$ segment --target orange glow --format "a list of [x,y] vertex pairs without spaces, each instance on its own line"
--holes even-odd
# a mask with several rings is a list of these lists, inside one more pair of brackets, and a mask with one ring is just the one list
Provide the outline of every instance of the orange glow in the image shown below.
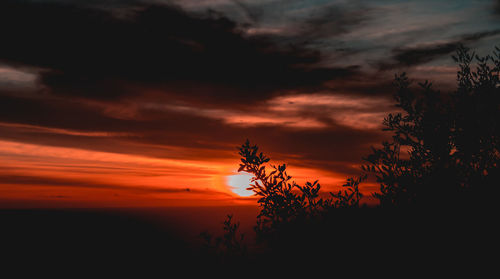
[[39,201],[48,205],[61,204],[76,206],[145,206],[205,205],[210,204],[218,205],[231,204],[233,198],[231,192],[221,179],[233,168],[232,164],[224,162],[216,162],[210,163],[199,161],[160,159],[131,155],[92,151],[73,148],[52,147],[4,141],[0,141],[0,164],[0,196],[1,204],[10,204],[17,200],[24,201]]
[[[234,167],[239,162],[236,154],[229,158],[205,159],[193,160],[154,158],[145,156],[95,151],[73,148],[57,147],[0,140],[0,207],[147,207],[170,206],[201,206],[256,205],[252,191],[246,190],[249,186],[252,175],[235,172]],[[288,169],[298,184],[320,179],[324,191],[336,190],[344,181],[344,174],[334,174],[317,169],[294,166],[292,162]]]

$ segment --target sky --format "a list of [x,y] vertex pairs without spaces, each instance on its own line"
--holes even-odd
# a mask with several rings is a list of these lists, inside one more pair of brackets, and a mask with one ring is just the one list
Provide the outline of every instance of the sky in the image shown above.
[[[240,185],[249,177],[237,175],[239,160],[236,148],[247,139],[256,144],[276,163],[287,163],[291,175],[300,183],[319,179],[325,192],[339,189],[347,177],[359,175],[363,156],[389,136],[381,130],[383,117],[394,110],[392,79],[395,74],[405,72],[416,81],[430,79],[439,90],[451,90],[455,84],[457,68],[451,57],[458,44],[464,44],[482,55],[489,54],[500,41],[500,1],[483,0],[399,1],[198,0],[166,1],[96,1],[2,0],[0,4],[0,183],[0,207],[110,207],[199,206],[256,203]],[[368,195],[378,189],[375,183],[367,183],[360,188]]]

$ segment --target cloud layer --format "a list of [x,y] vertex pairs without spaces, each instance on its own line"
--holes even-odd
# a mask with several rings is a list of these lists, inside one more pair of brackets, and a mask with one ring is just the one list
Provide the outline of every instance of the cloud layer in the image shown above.
[[18,1],[3,1],[0,5],[0,22],[4,39],[0,49],[0,60],[8,65],[41,69],[39,83],[55,94],[84,97],[94,99],[112,99],[141,92],[152,88],[161,90],[169,94],[191,98],[213,99],[218,102],[258,100],[280,90],[320,87],[323,81],[353,75],[355,68],[318,68],[313,66],[321,60],[321,54],[306,49],[280,46],[267,39],[254,37],[245,37],[235,22],[216,12],[195,14],[185,12],[178,7],[169,5],[146,5],[138,4],[122,7],[120,15],[114,10],[106,10],[68,4]]
[[450,0],[437,3],[430,1],[229,1],[105,1],[7,1],[0,1],[0,143],[0,179],[0,198],[28,195],[33,199],[44,197],[67,197],[78,194],[80,199],[92,199],[92,191],[102,199],[128,196],[127,201],[158,195],[170,201],[177,199],[228,199],[230,192],[223,181],[237,168],[238,160],[235,147],[248,138],[277,161],[291,163],[291,172],[300,181],[320,178],[329,190],[338,187],[346,176],[358,174],[361,156],[388,136],[379,130],[384,115],[395,110],[391,100],[393,89],[391,83],[394,73],[405,71],[418,78],[437,78],[437,84],[453,84],[456,70],[449,57],[460,43],[477,48],[479,53],[490,51],[499,36],[498,1],[475,1],[475,5]]

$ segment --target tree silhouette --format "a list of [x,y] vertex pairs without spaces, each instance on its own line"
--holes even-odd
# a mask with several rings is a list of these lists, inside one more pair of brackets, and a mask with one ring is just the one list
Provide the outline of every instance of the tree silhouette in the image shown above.
[[[384,130],[392,132],[392,140],[383,143],[381,148],[373,148],[372,153],[365,158],[368,163],[362,170],[373,173],[380,184],[380,193],[373,194],[383,207],[446,206],[462,204],[466,202],[472,202],[475,196],[489,192],[498,182],[499,176],[498,172],[500,128],[499,49],[491,55],[480,57],[471,52],[468,48],[460,46],[454,59],[459,65],[460,69],[457,73],[458,89],[450,95],[434,90],[430,82],[419,83],[419,90],[410,87],[411,83],[405,73],[396,76],[394,83],[398,89],[395,98],[398,107],[403,112],[389,115],[384,119]],[[475,59],[478,63],[475,71],[471,71],[471,64]]]
[[286,164],[265,166],[271,160],[260,151],[257,145],[253,145],[247,140],[239,149],[239,154],[241,157],[241,162],[238,171],[242,171],[253,174],[252,183],[248,190],[254,191],[255,195],[261,198],[258,200],[261,210],[257,218],[257,224],[255,228],[258,237],[267,237],[275,233],[291,223],[320,218],[334,208],[358,208],[363,195],[359,190],[359,184],[367,177],[364,175],[355,179],[349,178],[344,186],[346,190],[340,190],[335,193],[331,193],[329,198],[319,196],[321,187],[317,180],[312,183],[308,181],[302,186],[291,180],[293,178],[286,172]]

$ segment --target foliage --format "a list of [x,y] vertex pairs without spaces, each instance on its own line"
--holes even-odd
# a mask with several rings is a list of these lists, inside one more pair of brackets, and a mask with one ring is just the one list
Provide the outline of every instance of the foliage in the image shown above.
[[341,189],[336,193],[329,193],[334,198],[333,207],[336,208],[356,208],[360,206],[360,201],[363,195],[359,190],[359,186],[367,177],[366,173],[357,178],[348,178],[346,183],[342,186],[348,188],[343,191],[343,193]]
[[223,222],[223,228],[224,232],[222,237],[214,237],[206,231],[201,233],[200,236],[204,242],[204,246],[205,250],[213,254],[218,255],[221,260],[225,262],[231,260],[242,258],[246,255],[247,251],[247,247],[244,243],[244,239],[245,235],[239,232],[240,222],[234,223],[233,220],[233,215],[228,214]]
[[[389,207],[426,206],[436,205],[443,206],[469,199],[483,189],[490,189],[499,179],[498,173],[500,130],[500,104],[499,79],[500,61],[497,47],[492,56],[480,57],[461,45],[453,58],[459,65],[460,69],[457,73],[458,89],[451,94],[445,94],[433,89],[430,82],[419,83],[419,91],[410,87],[411,83],[405,73],[396,76],[394,83],[398,89],[395,98],[398,107],[403,112],[389,115],[384,119],[384,130],[392,133],[392,140],[383,143],[381,148],[373,148],[372,153],[364,159],[369,163],[362,167],[364,171],[374,173],[380,186],[380,192],[373,195],[380,200],[380,206]],[[478,63],[475,71],[471,71],[471,64],[475,59]]]
[[260,152],[258,146],[252,144],[247,140],[239,149],[239,154],[242,158],[239,170],[253,174],[252,183],[248,190],[252,190],[259,198],[258,202],[261,208],[255,228],[258,236],[269,235],[280,229],[283,225],[287,225],[293,222],[302,221],[306,219],[312,219],[321,217],[330,210],[336,208],[356,208],[360,206],[360,200],[363,196],[359,189],[359,183],[366,179],[366,175],[356,179],[349,178],[344,186],[346,190],[335,193],[330,193],[330,198],[324,198],[320,196],[320,191],[321,187],[318,181],[311,182],[307,182],[302,186],[291,180],[292,177],[286,172],[286,164],[278,165],[270,165],[270,172],[266,164],[271,160]]

